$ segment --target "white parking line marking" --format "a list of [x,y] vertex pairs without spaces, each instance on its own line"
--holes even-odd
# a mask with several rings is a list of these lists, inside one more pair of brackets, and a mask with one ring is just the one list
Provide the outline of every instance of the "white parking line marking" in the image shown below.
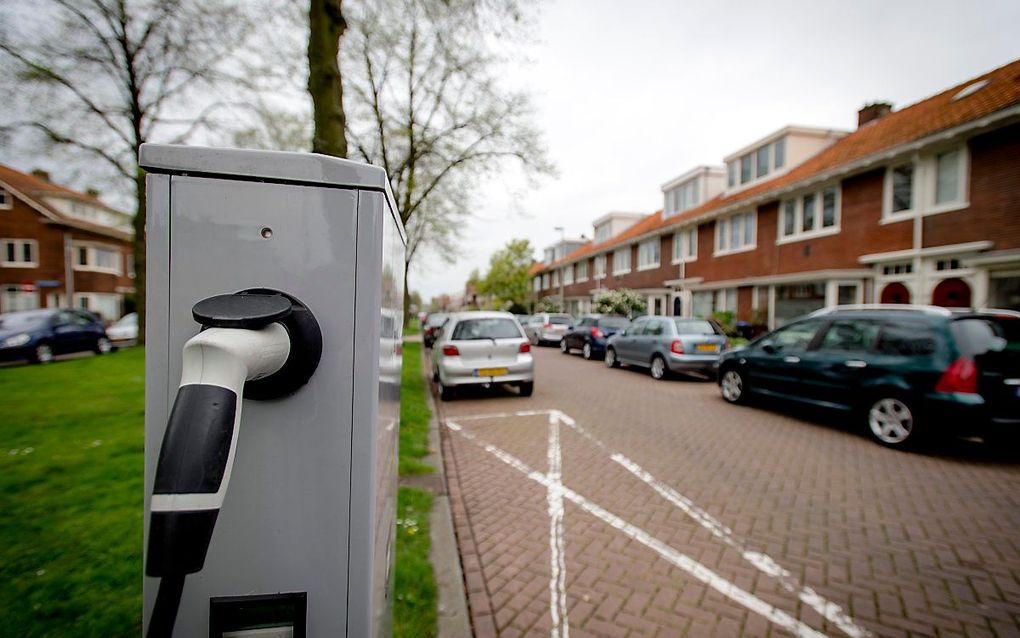
[[569,638],[569,632],[565,585],[566,574],[563,523],[564,515],[562,473],[562,459],[560,443],[560,427],[558,415],[554,412],[549,414],[549,440],[547,454],[549,469],[547,476],[547,501],[550,520],[550,566],[551,570],[550,587],[552,626],[550,634],[551,638]]
[[745,541],[735,536],[732,530],[687,498],[653,476],[636,463],[620,453],[610,452],[604,444],[572,419],[561,416],[559,420],[573,428],[593,443],[610,454],[611,459],[654,490],[661,496],[693,519],[714,536],[740,553],[742,557],[764,574],[777,580],[786,591],[796,594],[801,601],[812,608],[852,638],[866,638],[874,634],[859,625],[836,604],[826,599],[800,581],[768,555],[750,550]]
[[[673,565],[746,608],[799,637],[821,638],[825,635],[727,580],[702,564],[664,543],[643,530],[606,510],[565,486],[561,486],[562,496],[576,505],[654,551]],[[506,464],[521,472],[529,479],[549,488],[552,483],[547,476],[536,471],[517,458],[494,445],[482,442],[471,433],[463,431],[457,423],[451,423],[457,427],[450,427]]]

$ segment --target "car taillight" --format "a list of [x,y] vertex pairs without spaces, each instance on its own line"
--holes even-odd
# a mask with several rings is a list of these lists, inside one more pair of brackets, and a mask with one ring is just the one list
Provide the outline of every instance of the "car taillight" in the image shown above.
[[596,338],[602,338],[603,336],[603,332],[597,327],[593,327],[591,330],[591,337]]
[[531,347],[530,343],[525,342],[525,343],[520,344],[518,351],[520,353],[528,353],[531,351]]
[[673,340],[670,346],[670,351],[675,354],[684,354],[683,343],[679,340]]
[[446,345],[442,347],[442,352],[444,356],[459,356],[459,351],[457,347],[453,345]]
[[978,394],[978,373],[976,364],[971,358],[959,357],[946,369],[935,388],[936,392]]

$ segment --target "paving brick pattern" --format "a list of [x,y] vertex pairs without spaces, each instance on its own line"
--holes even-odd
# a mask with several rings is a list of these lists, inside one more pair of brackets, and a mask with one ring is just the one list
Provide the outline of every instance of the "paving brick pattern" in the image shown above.
[[[550,610],[550,548],[546,488],[483,450],[478,440],[499,447],[543,474],[547,472],[548,416],[539,415],[457,421],[459,416],[556,408],[574,419],[589,435],[562,427],[562,484],[812,628],[829,636],[847,635],[688,516],[609,458],[620,452],[732,530],[748,550],[769,555],[798,580],[844,610],[860,626],[877,636],[1020,636],[1020,451],[994,450],[977,441],[948,441],[917,455],[891,451],[874,444],[850,423],[833,425],[831,416],[725,405],[714,384],[677,378],[658,383],[640,371],[612,369],[549,349],[538,349],[536,391],[532,398],[520,398],[507,391],[476,393],[442,405],[442,418],[456,422],[475,440],[444,429],[443,444],[452,506],[474,630],[477,636],[549,635],[553,622]],[[788,632],[689,575],[628,536],[567,501],[564,520],[567,609],[570,636],[782,636]]]

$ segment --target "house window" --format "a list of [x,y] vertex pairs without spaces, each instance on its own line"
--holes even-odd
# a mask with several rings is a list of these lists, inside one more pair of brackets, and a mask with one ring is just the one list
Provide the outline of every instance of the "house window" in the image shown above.
[[0,264],[6,267],[23,268],[38,267],[38,245],[36,240],[26,239],[4,239],[0,241],[0,250],[2,250],[2,261]]
[[937,155],[936,160],[936,180],[935,201],[937,205],[957,203],[961,201],[962,183],[962,170],[963,160],[962,153],[958,148],[948,152]]
[[839,192],[837,186],[830,186],[818,191],[807,194],[796,199],[784,200],[781,205],[780,226],[778,244],[790,240],[798,240],[814,236],[829,234],[839,231]]
[[120,275],[122,271],[122,258],[121,253],[117,248],[95,244],[81,244],[75,246],[76,259],[74,269],[82,271],[93,271]]
[[773,143],[774,156],[773,169],[778,169],[784,166],[785,162],[785,138],[782,138]]
[[948,259],[938,260],[936,264],[936,271],[957,270],[962,267],[959,259],[954,258]]
[[756,234],[756,212],[739,213],[719,220],[716,225],[716,254],[724,254],[748,250],[755,248]]
[[574,279],[573,269],[573,265],[568,265],[563,268],[562,279],[564,285],[568,285],[573,283]]
[[913,272],[913,266],[912,262],[905,262],[901,263],[887,265],[883,267],[883,275],[889,276],[890,275],[894,275],[909,274]]
[[550,275],[547,273],[542,275],[542,289],[549,289],[550,285]]
[[555,287],[559,286],[560,282],[560,273],[558,269],[552,272],[552,286]]
[[730,161],[727,166],[727,186],[731,189],[736,183],[736,175],[737,165],[736,161]]
[[673,237],[672,250],[672,259],[673,263],[678,263],[682,261],[692,261],[696,259],[697,255],[697,228],[695,227],[675,232]]
[[0,188],[0,209],[4,209],[4,210],[12,208],[12,198],[9,192],[4,189]]
[[583,282],[588,280],[588,261],[587,260],[576,263],[576,282]]
[[666,216],[668,216],[685,211],[697,205],[699,201],[700,180],[696,179],[692,181],[672,189],[666,192],[665,205]]
[[0,288],[0,312],[9,312],[39,309],[39,294],[35,291],[24,291],[20,285],[5,285]]
[[740,157],[741,171],[741,184],[749,183],[752,179],[752,154],[748,154]]
[[627,245],[627,247],[616,250],[613,255],[613,274],[616,275],[629,273],[631,269],[630,265],[631,247]]
[[541,278],[542,277],[536,276],[533,281],[533,289],[536,293],[542,289]]
[[756,175],[758,178],[763,177],[769,172],[769,163],[771,147],[769,144],[758,149],[756,153]]
[[607,223],[596,228],[594,235],[595,235],[594,240],[597,244],[605,241],[610,238],[610,234],[611,228]]
[[910,212],[913,208],[913,198],[914,167],[913,162],[890,169],[890,182],[889,187],[891,198],[889,209],[891,213]]
[[606,277],[606,255],[602,254],[604,255],[599,255],[594,258],[594,274],[595,278],[600,279]]
[[638,249],[638,270],[644,270],[656,268],[660,265],[660,239],[657,237],[640,243]]

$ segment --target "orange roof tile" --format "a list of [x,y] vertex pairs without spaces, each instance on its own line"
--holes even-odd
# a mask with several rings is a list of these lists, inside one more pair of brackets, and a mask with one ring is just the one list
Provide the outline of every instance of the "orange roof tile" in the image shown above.
[[[741,203],[822,175],[832,170],[992,114],[1020,103],[1020,59],[966,81],[919,102],[889,114],[850,133],[785,174],[730,195],[721,195],[681,214],[664,218],[661,211],[645,218],[619,235],[599,244],[588,244],[549,266],[554,267],[626,242],[644,234],[669,227],[680,226],[691,220],[721,209],[737,206]],[[982,81],[988,81],[983,87],[962,98],[953,99],[961,90]]]

